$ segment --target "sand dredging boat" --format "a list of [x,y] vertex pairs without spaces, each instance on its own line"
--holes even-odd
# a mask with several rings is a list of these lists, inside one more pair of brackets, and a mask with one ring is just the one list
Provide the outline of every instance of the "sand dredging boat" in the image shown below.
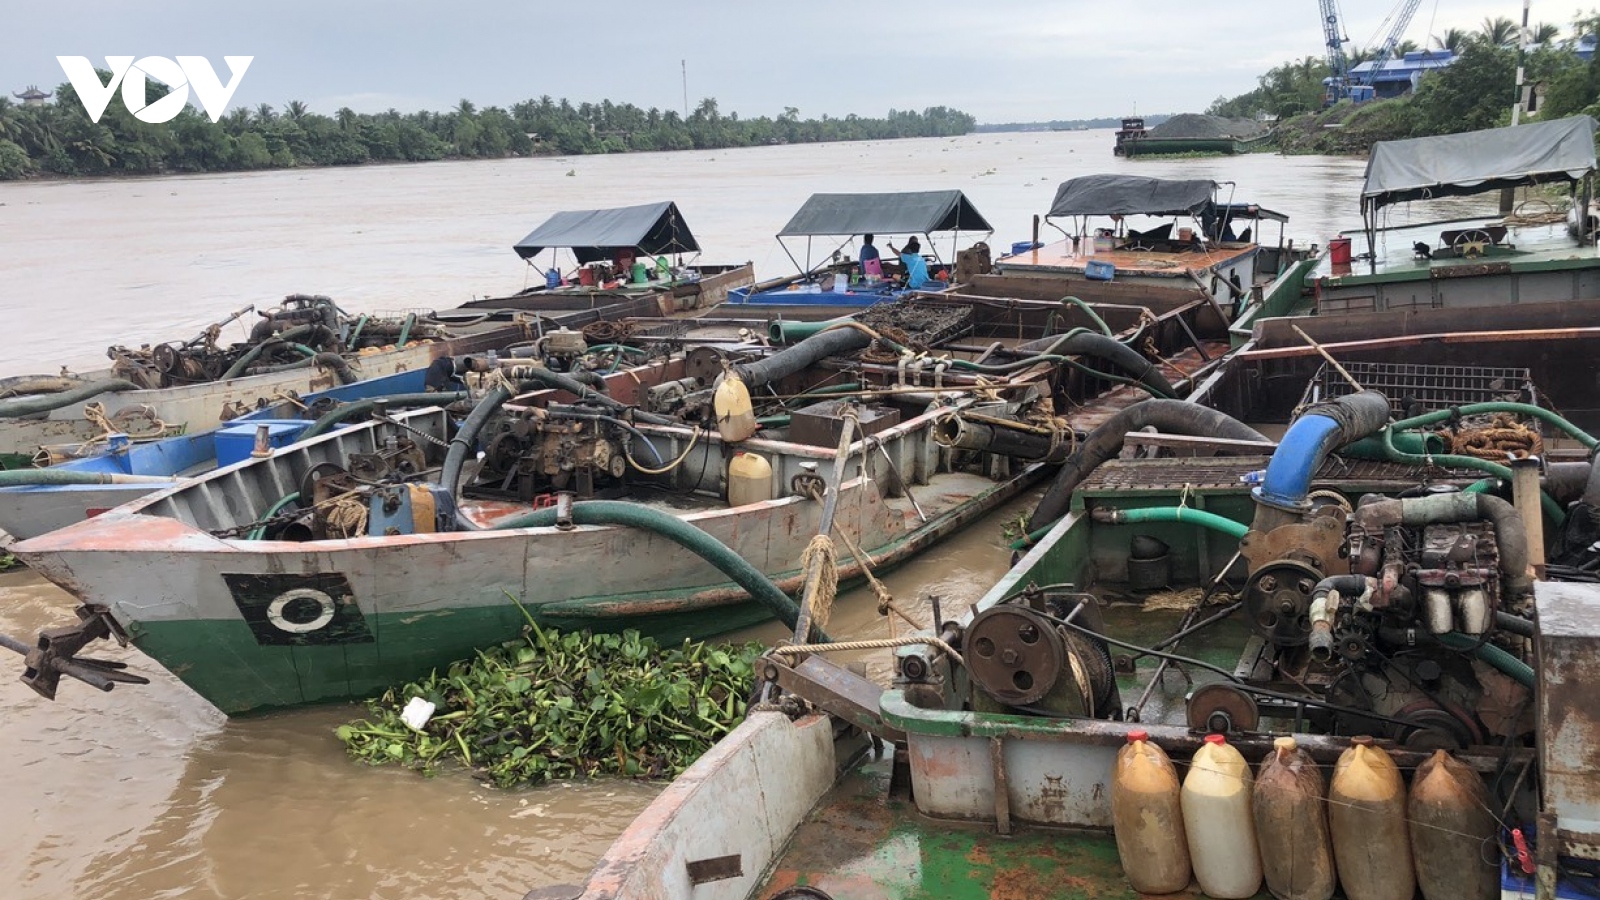
[[[683,897],[850,898],[866,884],[896,896],[995,896],[1024,884],[1028,896],[1081,898],[1151,896],[1366,898],[1580,897],[1597,872],[1593,652],[1600,635],[1600,587],[1596,587],[1600,481],[1588,459],[1597,439],[1545,407],[1506,398],[1506,371],[1473,380],[1470,365],[1348,364],[1343,375],[1329,364],[1300,395],[1223,391],[1256,421],[1293,420],[1277,440],[1215,409],[1155,399],[1127,409],[1083,445],[1057,476],[1071,485],[1067,512],[971,610],[895,640],[893,683],[886,689],[849,673],[817,642],[768,652],[751,717],[672,784],[601,859],[588,883],[535,893],[553,900]],[[1245,382],[1268,361],[1240,360],[1223,381]],[[1400,403],[1377,391],[1330,387],[1352,376],[1389,388]],[[1539,449],[1514,464],[1471,452]],[[1448,344],[1460,364],[1480,349]],[[1542,396],[1521,371],[1524,402]],[[895,749],[875,759],[864,736]],[[1105,452],[1112,433],[1134,453]]]
[[[803,552],[824,521],[861,552],[839,560],[841,578],[903,561],[1024,489],[1085,430],[1142,397],[1181,395],[1226,352],[1223,325],[1209,303],[1194,299],[1169,310],[1106,308],[1095,327],[1087,310],[1066,304],[1017,302],[999,310],[931,300],[883,306],[778,349],[763,342],[684,336],[682,321],[662,346],[689,348],[610,375],[569,369],[572,333],[550,335],[543,359],[506,369],[464,415],[436,409],[383,417],[240,463],[15,547],[19,558],[87,603],[76,635],[124,635],[227,713],[363,696],[516,635],[528,615],[563,627],[632,628],[666,639],[716,634],[777,613],[792,616]],[[73,638],[55,658],[70,668],[83,641]],[[51,690],[62,666],[37,658]],[[776,326],[779,339],[801,326]]]
[[[195,476],[237,457],[217,453],[218,440],[228,445],[265,423],[275,447],[291,442],[336,403],[389,396],[391,410],[425,387],[424,371],[450,357],[473,353],[523,357],[551,331],[609,325],[625,317],[667,317],[698,313],[725,300],[728,291],[753,282],[752,267],[683,263],[681,255],[700,249],[674,203],[666,202],[635,207],[557,213],[514,248],[530,264],[545,251],[568,251],[591,266],[604,257],[658,255],[663,265],[615,280],[550,278],[512,296],[484,298],[453,310],[421,310],[351,315],[327,297],[297,295],[261,314],[244,342],[223,343],[223,328],[254,310],[247,306],[187,341],[138,348],[112,347],[113,369],[102,374],[66,377],[22,377],[0,380],[0,389],[11,395],[0,401],[0,466],[17,469],[0,474],[0,527],[15,538],[33,537],[107,509],[185,476]],[[666,265],[666,254],[677,255],[679,265]],[[611,343],[595,340],[597,353]]]

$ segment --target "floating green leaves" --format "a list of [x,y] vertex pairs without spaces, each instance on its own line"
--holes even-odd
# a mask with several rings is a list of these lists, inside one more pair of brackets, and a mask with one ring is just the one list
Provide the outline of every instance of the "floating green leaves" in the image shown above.
[[[687,642],[667,649],[631,630],[620,634],[560,633],[530,624],[524,639],[505,644],[368,702],[370,717],[335,729],[353,756],[374,765],[396,763],[431,773],[449,761],[473,768],[485,779],[501,787],[604,775],[659,778],[679,774],[743,718],[752,679],[752,660],[764,649],[760,644],[720,645]],[[401,710],[415,696],[436,704],[435,714],[419,732],[401,720]]]

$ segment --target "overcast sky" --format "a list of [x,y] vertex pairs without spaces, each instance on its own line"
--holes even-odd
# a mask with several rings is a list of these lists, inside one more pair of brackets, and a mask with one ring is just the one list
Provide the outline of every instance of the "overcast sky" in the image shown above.
[[[983,122],[1046,120],[1201,110],[1215,98],[1252,89],[1257,76],[1276,63],[1324,52],[1316,0],[987,0],[920,0],[914,3],[748,0],[686,3],[594,2],[290,0],[243,4],[199,0],[39,3],[0,0],[0,89],[13,93],[34,82],[48,89],[65,80],[56,55],[83,55],[102,67],[105,55],[206,55],[226,81],[225,55],[255,56],[232,102],[251,106],[299,99],[325,114],[347,105],[361,111],[444,109],[464,96],[482,107],[541,95],[682,109],[681,60],[687,60],[689,105],[709,96],[744,116],[775,115],[794,105],[803,117],[865,115],[943,104],[966,110]],[[1521,19],[1520,3],[1470,0],[1424,0],[1405,36],[1420,43],[1452,26],[1475,30],[1487,15]],[[1369,44],[1396,3],[1391,0],[1342,0],[1344,28],[1355,45]],[[1535,0],[1531,20],[1568,26],[1576,3]]]

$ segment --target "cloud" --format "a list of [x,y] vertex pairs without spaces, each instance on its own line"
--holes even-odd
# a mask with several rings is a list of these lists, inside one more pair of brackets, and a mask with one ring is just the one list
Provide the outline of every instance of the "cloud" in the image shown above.
[[[64,80],[55,55],[254,55],[256,59],[234,98],[240,106],[303,99],[320,111],[447,108],[463,97],[483,107],[541,95],[679,109],[683,104],[682,61],[687,61],[689,104],[712,95],[724,111],[773,116],[792,105],[807,115],[881,115],[889,109],[955,105],[989,121],[1120,115],[1137,106],[1146,112],[1199,110],[1216,97],[1248,91],[1271,65],[1324,53],[1318,5],[1310,0],[1245,0],[1207,5],[1185,0],[994,0],[981,6],[962,0],[925,0],[912,8],[876,9],[838,0],[791,4],[713,0],[664,14],[658,3],[613,0],[582,20],[548,5],[459,0],[443,7],[423,0],[330,3],[308,0],[249,5],[173,0],[155,9],[106,0],[83,0],[72,17],[26,16],[26,26],[0,30],[0,87],[9,92],[34,82],[49,88]],[[1422,6],[1404,36],[1420,43],[1452,26],[1475,31],[1484,18],[1516,15],[1505,1],[1437,0]],[[1378,38],[1396,0],[1342,0],[1344,28],[1356,46]],[[1532,18],[1567,26],[1571,11],[1544,1]],[[0,17],[17,24],[28,10],[19,0],[0,0]]]

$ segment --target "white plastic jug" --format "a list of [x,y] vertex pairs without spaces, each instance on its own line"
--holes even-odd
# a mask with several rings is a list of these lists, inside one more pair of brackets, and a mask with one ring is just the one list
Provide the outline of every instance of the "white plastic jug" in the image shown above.
[[1212,734],[1195,754],[1182,788],[1182,810],[1189,853],[1197,881],[1206,895],[1217,900],[1243,900],[1254,896],[1261,886],[1262,876],[1252,810],[1253,779],[1250,768],[1238,750],[1227,743],[1222,735]]

